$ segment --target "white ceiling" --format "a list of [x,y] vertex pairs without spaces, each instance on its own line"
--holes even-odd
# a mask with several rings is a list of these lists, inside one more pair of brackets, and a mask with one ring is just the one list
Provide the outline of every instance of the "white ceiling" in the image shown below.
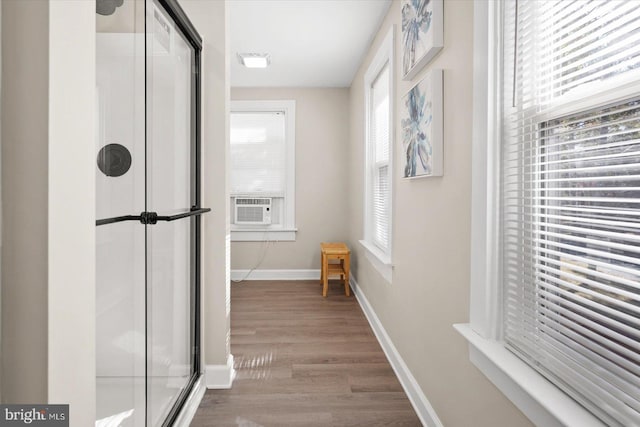
[[[230,0],[230,23],[231,87],[349,87],[360,63],[389,7],[391,0]],[[236,53],[270,53],[271,65],[265,69],[248,69],[239,64]]]

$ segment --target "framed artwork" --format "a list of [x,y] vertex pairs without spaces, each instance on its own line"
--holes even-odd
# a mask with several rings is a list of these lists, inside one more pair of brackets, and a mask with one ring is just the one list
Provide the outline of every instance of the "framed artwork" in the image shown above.
[[404,166],[403,173],[403,178],[411,178],[437,176],[443,176],[443,83],[443,73],[441,69],[433,69],[409,91],[403,98],[400,107],[400,122],[402,137]]
[[403,0],[401,12],[402,17],[403,57],[402,61],[403,67],[403,80],[411,80],[443,47],[443,0]]

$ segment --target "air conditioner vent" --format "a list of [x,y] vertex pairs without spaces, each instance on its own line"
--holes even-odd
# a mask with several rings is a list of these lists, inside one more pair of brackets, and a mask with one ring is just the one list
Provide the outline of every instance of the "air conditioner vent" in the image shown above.
[[234,220],[235,224],[271,224],[271,210],[272,198],[235,198],[235,216]]
[[236,205],[271,205],[271,198],[236,198]]

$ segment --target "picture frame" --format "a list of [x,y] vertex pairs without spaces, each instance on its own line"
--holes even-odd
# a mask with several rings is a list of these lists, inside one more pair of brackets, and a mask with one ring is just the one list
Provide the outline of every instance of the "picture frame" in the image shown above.
[[443,0],[401,0],[402,42],[403,49],[402,56],[403,80],[411,80],[426,64],[430,62],[443,47]]
[[430,71],[403,96],[400,111],[401,140],[404,157],[403,178],[437,177],[443,175],[443,70],[435,69]]

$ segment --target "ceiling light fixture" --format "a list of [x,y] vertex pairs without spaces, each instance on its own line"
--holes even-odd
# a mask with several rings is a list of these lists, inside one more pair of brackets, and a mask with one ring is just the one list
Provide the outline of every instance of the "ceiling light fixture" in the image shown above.
[[266,68],[270,63],[270,54],[248,53],[238,53],[237,55],[239,60],[241,64],[248,68]]

